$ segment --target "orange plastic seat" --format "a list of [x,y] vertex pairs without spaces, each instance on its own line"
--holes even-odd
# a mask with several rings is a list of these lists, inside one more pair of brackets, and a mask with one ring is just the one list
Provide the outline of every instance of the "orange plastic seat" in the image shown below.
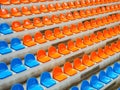
[[10,0],[10,3],[13,4],[20,4],[20,1],[18,0]]
[[98,7],[97,9],[96,7],[96,11],[99,15],[100,14],[104,13],[100,10],[102,9]]
[[83,23],[79,22],[81,23],[78,23],[78,27],[79,31],[86,31],[86,29]]
[[35,42],[36,42],[41,44],[46,42],[46,40],[43,36],[41,32],[36,32],[34,38]]
[[91,16],[92,15],[91,10],[85,10],[86,16]]
[[78,70],[81,71],[85,70],[87,67],[86,66],[82,64],[81,60],[79,58],[75,58],[73,64],[74,66],[73,67]]
[[110,28],[108,30],[111,37],[116,35],[113,30],[114,29]]
[[116,14],[117,20],[120,20],[120,14]]
[[119,27],[120,26],[115,26],[114,28],[114,32],[116,32],[116,34],[120,34]]
[[53,4],[48,4],[48,10],[51,11],[55,11],[56,10]]
[[29,1],[34,3],[38,2],[38,0],[29,0]]
[[87,17],[87,16],[84,10],[80,10],[79,12],[81,17],[83,17],[81,18]]
[[48,56],[55,59],[61,57],[61,55],[59,54],[54,46],[50,46],[52,47],[49,47],[48,52]]
[[112,6],[114,7],[114,10],[119,10],[119,6],[117,5]]
[[12,8],[11,11],[11,15],[13,16],[17,16],[15,17],[20,16],[22,15],[18,8]]
[[61,54],[65,55],[70,53],[70,52],[67,48],[65,44],[62,43],[58,45],[58,52]]
[[112,36],[110,35],[108,30],[103,30],[103,36],[106,38],[110,38]]
[[91,34],[90,36],[90,40],[93,42],[98,43],[100,41],[95,34]]
[[57,66],[53,69],[52,74],[54,79],[60,82],[61,81],[62,81],[66,79],[67,79],[67,75],[63,73],[62,69],[59,67]]
[[102,13],[106,13],[106,9],[104,6],[102,7],[101,8]]
[[52,15],[51,19],[52,18],[51,20],[52,22],[57,24],[60,23],[59,17],[56,15]]
[[62,4],[62,8],[65,9],[69,9],[69,7],[67,3],[68,2],[63,2]]
[[106,12],[110,12],[111,11],[109,6],[106,6]]
[[11,16],[8,11],[7,9],[0,9],[0,17],[3,18],[10,18]]
[[105,54],[109,55],[113,55],[114,53],[109,46],[105,46],[104,49]]
[[71,24],[70,29],[70,30],[72,33],[76,33],[76,34],[80,32],[75,24]]
[[97,13],[95,8],[92,8],[91,11],[92,15],[96,15]]
[[64,36],[64,35],[60,30],[60,28],[54,28],[54,36],[58,38],[63,38]]
[[98,55],[99,57],[104,59],[108,57],[108,56],[104,51],[103,49],[99,48],[98,51]]
[[92,29],[91,23],[89,21],[85,21],[84,24],[85,28],[88,29]]
[[31,13],[29,9],[27,8],[29,7],[23,6],[22,9],[22,14],[27,15],[31,15]]
[[56,3],[55,6],[56,10],[63,10],[62,5],[61,7],[60,3]]
[[1,0],[0,3],[4,5],[9,5],[10,4],[9,0]]
[[119,50],[120,50],[120,40],[116,42],[116,45]]
[[91,4],[90,0],[86,0],[85,2],[87,6],[90,6],[92,3]]
[[74,18],[71,12],[67,12],[66,14],[66,18],[69,20],[74,20]]
[[45,33],[45,37],[46,39],[51,41],[56,39],[56,38],[53,34],[51,30],[46,30]]
[[75,7],[74,2],[70,1],[69,0],[68,4],[70,8],[75,8],[76,6]]
[[120,51],[116,44],[114,43],[112,43],[111,46],[111,50],[115,52],[119,52]]
[[79,11],[75,11],[73,12],[73,16],[75,19],[79,19],[80,17],[79,13],[77,12]]
[[84,36],[83,43],[84,41],[84,44],[88,45],[92,45],[93,43],[88,36]]
[[76,41],[76,47],[81,48],[85,48],[87,46],[82,42],[84,41],[80,38],[77,38]]
[[39,27],[40,27],[44,26],[43,22],[39,19],[41,18],[34,18],[33,21],[34,26]]
[[90,56],[90,60],[97,63],[101,62],[102,60],[97,54],[94,50],[93,52],[91,52]]
[[23,31],[24,29],[20,22],[19,21],[15,21],[13,22],[12,23],[12,30],[16,31],[17,32]]
[[106,18],[107,17],[103,17],[101,18],[103,23],[104,24],[108,24],[108,22]]
[[77,72],[77,70],[73,69],[73,67],[71,63],[70,62],[66,62],[64,65],[64,73],[70,76],[72,76],[76,74]]
[[24,19],[23,26],[24,28],[31,29],[36,28],[32,25],[34,24],[28,19],[26,19],[25,21]]
[[43,4],[41,5],[40,6],[40,12],[44,12],[44,13],[48,12],[48,11],[47,7]]
[[29,47],[36,45],[36,41],[35,43],[32,39],[32,36],[28,34],[24,36],[23,39],[23,44]]
[[82,58],[82,64],[83,64],[89,67],[94,65],[94,62],[90,60],[89,56],[85,54],[84,54]]
[[74,3],[76,7],[79,7],[77,8],[81,7],[80,1],[75,1]]
[[111,11],[114,11],[115,9],[113,5],[111,5],[109,6]]
[[62,33],[68,36],[69,36],[73,34],[70,30],[68,26],[64,26],[62,30],[64,32]]
[[68,41],[67,46],[68,46],[68,50],[72,51],[73,52],[77,51],[78,49],[75,45],[73,41],[69,40],[71,41]]
[[40,62],[44,63],[50,61],[51,58],[48,56],[47,56],[45,51],[43,50],[39,50],[37,53],[37,60]]
[[111,15],[113,21],[116,22],[117,20],[117,19],[116,15]]
[[81,0],[80,3],[82,7],[86,6],[85,0]]
[[67,22],[68,20],[64,14],[61,14],[59,15],[60,21]]
[[47,16],[45,16],[42,18],[43,24],[47,25],[51,25],[52,24],[51,19]]
[[112,23],[113,21],[111,16],[107,16],[107,19],[109,23]]
[[103,34],[102,32],[98,31],[97,34],[97,38],[100,40],[105,40],[106,39]]
[[20,0],[21,3],[29,3],[29,0]]
[[93,28],[94,28],[98,27],[98,23],[97,25],[96,20],[90,20],[91,26]]
[[40,12],[37,6],[31,6],[31,10],[30,8],[32,14],[39,14]]
[[98,18],[97,17],[96,22],[98,25],[99,26],[105,25],[104,24],[100,18]]

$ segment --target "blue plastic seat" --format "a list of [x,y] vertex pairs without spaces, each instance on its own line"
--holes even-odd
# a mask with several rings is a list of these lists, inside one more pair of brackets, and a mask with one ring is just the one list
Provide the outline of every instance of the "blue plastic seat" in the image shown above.
[[99,80],[104,83],[107,84],[110,82],[111,82],[111,78],[107,77],[104,71],[102,69],[99,74]]
[[22,41],[18,38],[13,38],[11,41],[11,48],[17,51],[18,50],[24,49],[26,47],[20,42]]
[[91,87],[88,81],[87,80],[83,80],[81,86],[80,90],[97,90],[95,88]]
[[51,77],[49,72],[43,72],[41,75],[40,82],[42,85],[48,88],[56,84],[56,81],[53,79]]
[[12,75],[13,74],[9,71],[7,66],[6,63],[2,62],[0,64],[0,79],[3,79]]
[[8,43],[7,42],[3,40],[4,41],[0,41],[0,54],[4,55],[5,54],[12,52],[12,50],[8,47]]
[[39,65],[39,64],[35,58],[33,54],[27,54],[25,57],[25,65],[26,65],[31,68],[36,66]]
[[120,64],[116,62],[113,67],[114,72],[118,73],[119,75],[120,73]]
[[11,66],[11,70],[17,73],[18,73],[22,72],[26,70],[26,67],[22,64],[22,60],[19,58],[16,58],[12,59],[12,60],[10,64]]
[[29,78],[27,81],[27,90],[43,90],[43,89],[39,84],[36,78],[32,77],[33,78]]
[[72,90],[79,90],[77,86],[73,86],[69,89]]
[[106,71],[106,75],[109,77],[114,79],[118,77],[118,74],[113,71],[112,67],[108,66]]
[[10,26],[6,23],[2,23],[0,26],[0,33],[4,34],[6,34],[4,35],[9,34],[14,32],[10,29]]
[[100,88],[104,87],[104,84],[98,80],[100,79],[96,78],[98,77],[94,75],[91,77],[90,84],[91,86],[97,89],[102,89]]
[[24,90],[23,86],[21,84],[17,83],[18,84],[14,84],[11,89],[12,90]]
[[120,88],[116,89],[119,90],[120,90]]

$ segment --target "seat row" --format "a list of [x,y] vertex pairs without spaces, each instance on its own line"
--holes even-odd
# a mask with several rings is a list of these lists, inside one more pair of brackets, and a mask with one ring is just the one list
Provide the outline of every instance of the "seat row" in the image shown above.
[[105,69],[107,70],[101,70],[98,75],[93,75],[91,76],[89,81],[87,80],[83,80],[81,83],[81,85],[79,89],[77,86],[70,87],[72,88],[69,90],[100,90],[101,89],[111,82],[115,79],[120,76],[120,63],[116,62],[115,62],[113,66],[109,66]]
[[[28,83],[31,78],[30,77],[27,81],[26,88],[28,90],[36,90],[36,86],[37,87],[41,88],[42,86],[42,85],[48,88],[53,86],[53,85],[57,84],[58,80],[60,82],[65,80],[66,79],[70,77],[68,76],[73,76],[79,72],[77,71],[83,71],[88,68],[92,66],[97,62],[98,63],[102,61],[103,60],[104,60],[103,54],[104,56],[106,55],[107,57],[106,58],[111,54],[107,54],[104,52],[100,54],[102,55],[98,55],[97,52],[93,51],[90,55],[91,56],[89,56],[85,54],[83,56],[81,61],[80,58],[75,58],[72,65],[70,62],[66,62],[63,67],[64,68],[62,68],[58,66],[54,67],[52,72],[51,71],[51,74],[49,73],[47,72],[49,75],[46,76],[45,75],[43,80],[43,77],[42,77],[44,72],[41,74],[40,79],[40,85],[38,82],[36,78],[34,78],[33,82],[34,80],[38,83],[34,84],[36,83],[33,84],[32,82],[31,86],[30,84],[28,89]],[[114,67],[119,67],[120,70],[120,63],[118,66],[116,63]],[[18,84],[14,84],[12,88],[16,86],[19,86]],[[109,50],[115,54],[116,52],[111,50],[111,49]],[[44,90],[42,89],[44,88],[40,89],[38,90]],[[23,86],[21,85],[20,85],[21,88]],[[50,76],[49,78],[46,77]],[[52,82],[53,80],[54,82],[54,83]],[[111,43],[114,44],[116,43]],[[52,78],[51,75],[52,74]],[[44,84],[43,83],[44,80]],[[55,82],[56,80],[56,84]],[[119,49],[120,51],[120,48]],[[99,53],[99,50],[98,51]],[[35,89],[32,89],[33,88]]]
[[[77,46],[76,47],[73,41],[69,41],[68,43],[68,47],[64,46],[66,45],[62,43],[58,45],[58,50],[53,46],[49,47],[48,52],[48,56],[47,53],[43,50],[39,50],[37,51],[36,60],[35,57],[33,54],[30,54],[26,55],[24,59],[25,59],[25,65],[22,64],[22,60],[20,58],[16,58],[12,59],[10,64],[11,68],[12,71],[16,73],[18,73],[22,72],[26,70],[26,66],[30,67],[31,68],[36,66],[39,65],[38,61],[44,63],[49,61],[53,58],[56,59],[62,56],[62,55],[66,55],[76,51],[80,48],[82,48],[86,47],[86,44],[82,43],[82,40],[80,38],[76,39],[80,42],[76,43]],[[106,45],[104,48],[104,49],[99,48],[98,51],[98,53],[93,52],[91,53],[91,57],[90,59],[88,55],[84,55],[82,61],[83,64],[87,66],[91,66],[95,64],[92,62],[91,61],[91,60],[95,62],[99,62],[102,60],[100,59],[101,58],[106,58],[110,55],[116,54],[115,53],[120,51],[120,41],[116,41],[118,42],[112,44],[109,46]],[[4,63],[2,63],[0,64],[2,68],[1,67],[0,79],[3,79],[7,77],[12,75],[13,74],[9,72],[8,74],[6,71],[4,73],[4,69],[5,70],[7,69],[8,71],[7,65]],[[87,38],[86,43],[89,45],[94,43],[92,42],[86,37]],[[99,57],[96,58],[96,54],[98,56],[101,57],[97,58]]]
[[[48,7],[50,8],[47,9],[45,5],[40,5],[40,8],[39,8],[36,6],[31,6],[30,9],[28,7],[24,6],[21,8],[21,10],[19,10],[19,9],[14,7],[13,9],[12,7],[10,11],[7,11],[9,10],[2,8],[4,9],[0,9],[0,17],[3,18],[9,18],[13,16],[18,17],[24,15],[28,15],[26,16],[34,14],[40,14],[42,12],[46,12],[54,10],[55,12],[55,9],[52,4],[49,4]],[[82,16],[88,16],[98,14],[109,12],[117,10],[120,10],[120,4],[116,5],[112,5],[104,7],[103,5],[103,7],[95,8],[88,10],[80,11],[80,15],[83,14],[85,14]],[[69,16],[69,15],[70,14],[66,15]]]
[[[89,0],[91,1],[87,0],[83,0],[79,1],[70,2],[72,1],[70,1],[65,4],[66,7],[67,3],[71,5],[68,6],[71,6],[69,8],[74,5],[76,7],[80,7],[90,5],[103,4],[105,3],[116,2],[120,0]],[[46,1],[54,1],[52,0],[9,0],[11,1],[7,0],[1,0],[0,3],[1,4],[5,5],[14,4],[20,4],[25,3],[23,4],[30,3],[36,3]],[[60,6],[62,5],[57,5]],[[60,3],[59,2],[59,4],[60,4]],[[71,3],[72,3],[73,4],[71,4]]]
[[[23,37],[23,44],[19,38],[15,38],[11,39],[10,45],[10,49],[9,47],[7,42],[3,40],[0,41],[0,54],[4,55],[5,54],[11,53],[12,51],[11,49],[13,49],[17,51],[25,48],[25,46],[30,47],[35,46],[38,42],[39,44],[46,43],[48,41],[52,41],[57,39],[58,38],[64,38],[65,36],[65,34],[62,34],[59,29],[60,28],[56,28],[54,31],[54,35],[52,32],[53,31],[47,30],[45,32],[45,36],[43,36],[41,32],[37,32],[34,37],[34,41],[32,37],[32,36],[28,34]],[[96,43],[100,41],[104,40],[108,38],[110,38],[119,34],[120,34],[120,26],[115,26],[114,28],[110,28],[106,30],[106,29],[101,32],[99,30],[96,34],[95,36],[95,33],[94,33],[89,36],[85,36],[84,35],[83,40],[79,38],[77,38],[75,43],[75,47],[82,48],[87,46],[88,45],[93,45],[91,44]],[[68,46],[67,44],[68,49],[71,48],[71,44],[74,45],[74,42],[72,41],[68,41]],[[72,35],[72,33],[68,31],[69,35],[67,36]]]
[[[25,28],[28,29],[32,29],[36,27],[39,27],[50,24],[53,24],[53,22],[50,22],[54,20],[51,20],[47,17],[43,17],[43,19],[41,22],[40,18],[35,18],[34,17],[33,22],[31,20],[27,19],[23,21],[23,25],[18,21],[14,21],[11,26],[11,27],[6,23],[1,23],[0,26],[1,30],[0,28],[0,33],[4,34],[4,35],[13,33],[13,30],[17,32],[19,32],[25,30]],[[78,23],[77,27],[75,24],[71,24],[71,32],[75,33],[79,33],[80,31],[84,31],[88,29],[88,30],[94,28],[107,24],[118,21],[120,20],[120,14],[115,14],[111,15],[110,17],[110,15],[106,17],[99,18],[90,20],[91,21],[84,21],[84,23]],[[66,26],[65,25],[63,31],[66,31],[62,34],[65,34],[69,36],[69,34],[65,33],[69,31],[68,29],[70,29]],[[60,21],[59,18],[58,19],[57,17],[58,21]],[[65,17],[64,20],[66,19],[67,20]],[[57,31],[59,31],[58,29]],[[55,20],[54,21],[55,23]],[[76,30],[73,30],[74,29]]]

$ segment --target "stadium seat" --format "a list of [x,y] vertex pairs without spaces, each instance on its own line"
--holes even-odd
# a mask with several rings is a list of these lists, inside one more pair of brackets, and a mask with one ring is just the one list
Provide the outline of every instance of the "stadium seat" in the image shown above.
[[84,26],[84,24],[80,22],[79,24],[78,22],[78,27],[79,31],[86,31],[87,30]]
[[77,70],[75,70],[70,62],[66,62],[64,65],[64,73],[70,76],[72,76],[76,74],[77,72]]
[[0,17],[3,18],[10,18],[11,16],[8,11],[7,9],[0,9]]
[[80,10],[79,13],[81,17],[82,18],[84,18],[88,16],[86,15],[84,10]]
[[22,24],[18,21],[13,21],[12,24],[12,30],[16,31],[17,32],[23,31],[24,30],[23,25],[20,25]]
[[69,7],[67,3],[68,2],[63,2],[62,4],[62,8],[65,9],[69,9]]
[[23,6],[21,10],[23,15],[31,15],[31,13],[28,7],[24,6]]
[[118,74],[113,71],[112,67],[108,66],[106,70],[106,75],[111,78],[114,79],[118,77]]
[[7,23],[3,23],[1,24],[0,25],[0,33],[4,34],[4,35],[13,33],[13,32],[10,27]]
[[86,69],[86,66],[82,64],[81,60],[79,58],[75,58],[73,63],[73,67],[76,69],[80,71],[82,71]]
[[23,86],[21,84],[17,83],[13,85],[10,90],[24,90]]
[[39,14],[40,12],[37,6],[31,6],[31,8],[30,9],[32,14]]
[[46,39],[51,41],[56,39],[56,38],[51,30],[46,30],[45,33],[45,37]]
[[9,0],[1,0],[0,3],[4,5],[9,5],[10,4]]
[[55,59],[61,57],[61,56],[58,52],[56,48],[54,46],[50,46],[48,50],[48,56]]
[[52,15],[51,19],[52,18],[51,20],[52,22],[57,24],[60,23],[59,17],[56,15]]
[[33,21],[34,26],[39,27],[45,26],[44,25],[41,19],[39,18],[34,18]]
[[85,54],[84,54],[82,58],[82,64],[83,64],[89,67],[94,65],[94,62],[90,60],[89,56]]
[[69,51],[64,43],[60,43],[62,44],[58,44],[58,52],[61,54],[65,55],[70,53],[70,51]]
[[43,24],[46,25],[51,25],[52,24],[51,20],[48,16],[44,16],[42,19]]
[[83,41],[85,45],[93,45],[93,43],[88,36],[84,36]]
[[116,44],[114,43],[112,43],[111,46],[111,50],[115,52],[119,52],[120,51]]
[[80,1],[75,1],[74,3],[76,7],[80,8],[81,6]]
[[80,90],[96,90],[92,87],[91,86],[87,80],[83,80],[81,84]]
[[56,84],[56,81],[53,79],[52,78],[49,72],[43,72],[40,77],[40,83],[44,86],[48,88],[51,87]]
[[11,0],[10,3],[13,4],[20,4],[20,1],[18,0]]
[[76,6],[75,7],[74,2],[70,1],[69,0],[68,5],[70,8],[75,8]]
[[80,32],[76,25],[75,24],[71,24],[70,29],[71,32],[76,34]]
[[11,70],[16,73],[18,73],[22,72],[26,70],[26,67],[22,64],[22,60],[19,58],[16,58],[12,59],[12,60],[10,64]]
[[31,29],[35,28],[32,22],[28,19],[27,19],[23,21],[23,27],[27,29]]
[[81,17],[78,11],[74,11],[73,13],[73,17],[76,19],[82,18]]
[[60,39],[65,37],[63,33],[61,32],[60,28],[54,28],[54,35],[56,38],[60,38]]
[[0,62],[0,79],[3,79],[8,77],[12,75],[11,71],[9,71],[7,66],[6,63],[2,62]]
[[60,14],[59,17],[60,21],[63,22],[67,22],[68,20],[65,15],[66,14]]
[[29,0],[20,0],[21,3],[29,3]]
[[26,84],[27,84],[26,86],[26,90],[44,90],[42,86],[41,88],[41,84],[40,86],[36,78],[32,77],[28,79]]
[[79,48],[85,48],[87,45],[84,44],[82,39],[81,38],[77,38],[76,41],[76,46]]
[[46,40],[43,36],[41,32],[36,32],[34,36],[35,43],[36,42],[40,44],[41,44],[46,42]]
[[69,20],[74,20],[74,18],[71,12],[67,12],[66,14],[66,18]]
[[62,30],[63,34],[67,35],[68,36],[72,35],[73,34],[70,30],[68,26],[64,26]]
[[31,68],[39,65],[39,64],[35,58],[36,57],[32,54],[27,54],[24,59],[24,61],[25,65],[26,65]]
[[23,44],[29,47],[36,45],[36,41],[35,43],[32,39],[32,36],[28,34],[24,36],[23,39]]
[[106,30],[103,30],[103,36],[106,38],[111,38],[111,35],[110,35],[108,30],[104,29]]
[[67,75],[63,73],[61,68],[57,66],[54,68],[53,69],[52,74],[54,79],[60,82],[61,81],[65,80],[66,78],[67,80]]
[[69,50],[73,52],[77,51],[78,49],[75,45],[73,41],[71,40],[70,39],[67,43],[68,49]]
[[98,55],[99,57],[104,59],[108,57],[108,56],[104,51],[103,49],[99,48],[98,49]]
[[3,54],[7,54],[11,52],[13,51],[8,47],[8,43],[6,41],[2,40],[0,42],[0,54],[5,55]]
[[26,47],[20,42],[22,41],[18,38],[12,38],[11,43],[10,41],[11,47],[11,48],[17,51],[18,50],[24,49]]
[[12,8],[11,11],[11,15],[16,17],[21,16],[22,16],[22,15],[18,8]]
[[91,75],[90,84],[91,86],[98,90],[99,90],[104,87],[104,84],[98,80],[100,79],[96,78],[98,77],[94,75],[92,77]]
[[110,79],[107,75],[106,77],[106,74],[102,69],[99,74],[99,80],[104,83],[107,84],[111,82],[111,77]]
[[110,55],[112,56],[114,53],[111,49],[111,47],[106,45],[104,48],[104,50],[105,54]]
[[51,11],[55,11],[56,10],[53,4],[48,4],[48,10]]
[[43,63],[50,61],[51,58],[47,56],[45,51],[43,50],[39,50],[37,53],[37,60]]
[[90,41],[97,43],[101,41],[97,38],[97,34],[96,36],[94,33],[90,35]]
[[56,10],[63,10],[63,9],[60,3],[56,3],[55,6]]
[[115,72],[119,74],[120,74],[120,64],[116,62],[115,64],[114,62],[113,71]]
[[41,4],[43,5],[40,5],[40,12],[44,12],[44,13],[48,12],[48,10],[45,5]]

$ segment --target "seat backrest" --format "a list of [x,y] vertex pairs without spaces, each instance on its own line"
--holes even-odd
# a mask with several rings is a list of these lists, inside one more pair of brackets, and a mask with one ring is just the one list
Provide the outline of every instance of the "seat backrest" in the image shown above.
[[36,32],[34,37],[36,41],[37,40],[44,38],[43,37],[42,33],[40,32]]
[[20,25],[22,24],[18,21],[13,21],[12,24],[13,29],[14,28],[22,26]]
[[24,90],[23,86],[21,84],[17,83],[13,85],[11,89],[12,90]]
[[10,29],[10,27],[7,23],[3,23],[1,24],[0,25],[0,30],[5,30]]
[[33,41],[32,40],[32,36],[28,34],[23,37],[23,42]]
[[61,33],[60,28],[54,28],[54,35],[57,35]]
[[18,38],[12,38],[11,43],[10,41],[11,45],[16,45],[21,44],[21,40]]
[[19,58],[13,58],[11,61],[10,66],[11,64],[11,68],[13,68],[17,65],[22,65],[22,60]]
[[92,75],[90,80],[90,84],[93,85],[98,82],[95,82],[99,80],[98,79],[96,75]]
[[28,19],[27,19],[23,21],[23,25],[26,26],[32,24],[32,22]]
[[32,54],[27,54],[24,59],[25,59],[25,62],[27,62],[35,60],[35,56]]
[[84,54],[82,58],[82,62],[85,66],[86,64],[89,60],[89,56],[86,54]]
[[46,56],[46,54],[45,50],[39,50],[37,53],[37,57],[42,57]]
[[55,68],[54,66],[53,73],[52,71],[53,77],[54,77],[62,73],[62,69],[58,66],[56,66]]
[[73,41],[71,39],[70,42],[69,40],[67,44],[68,48],[74,47],[75,46]]
[[117,68],[120,68],[120,64],[117,62],[115,62],[113,67],[114,71],[116,69],[117,71]]
[[9,13],[7,9],[0,9],[0,16],[3,15],[7,15]]
[[53,35],[52,31],[50,30],[46,30],[45,33],[45,37],[49,37]]
[[6,64],[7,63],[1,62],[0,63],[0,72],[7,70],[8,70],[8,68]]
[[73,63],[75,68],[75,66],[80,66],[82,64],[80,58],[75,58]]
[[25,12],[26,12],[30,11],[28,7],[24,6],[23,6],[21,11],[24,13]]
[[11,12],[14,16],[14,14],[20,12],[18,8],[13,8],[12,7]]
[[62,43],[58,45],[58,49],[59,51],[63,51],[63,50],[67,49],[65,44],[63,43]]
[[4,41],[0,41],[0,49],[3,49],[8,47],[8,43],[7,42],[3,40]]
[[41,82],[43,82],[47,79],[51,79],[51,76],[49,72],[43,72],[42,74],[41,72],[40,81]]
[[70,62],[66,62],[64,65],[64,72],[66,72],[70,70],[71,68],[72,70],[72,64]]
[[39,84],[36,78],[32,77],[28,79],[27,82],[27,90],[31,90],[29,89],[32,88],[34,86],[39,85]]
[[89,86],[89,82],[87,80],[83,80],[81,84],[81,86],[80,90],[85,90],[85,87]]
[[51,55],[57,52],[56,48],[54,46],[50,46],[48,50],[48,54]]
[[105,72],[102,70],[99,72],[99,78],[100,80],[103,79],[103,76],[106,76]]

